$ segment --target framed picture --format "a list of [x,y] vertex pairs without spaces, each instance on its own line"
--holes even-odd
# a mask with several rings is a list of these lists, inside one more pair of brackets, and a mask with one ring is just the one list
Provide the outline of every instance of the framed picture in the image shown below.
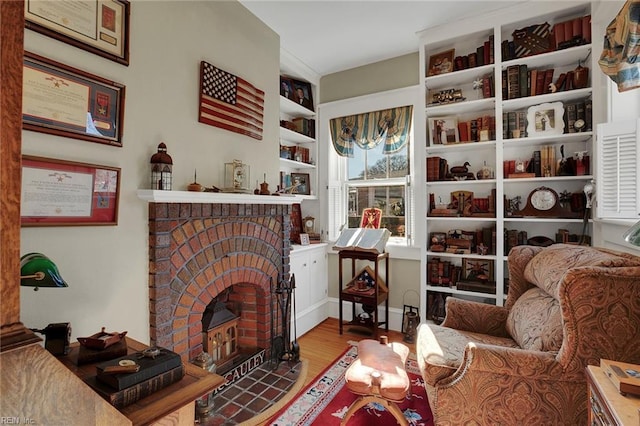
[[311,85],[310,83],[298,80],[292,79],[291,82],[292,82],[293,90],[294,91],[292,100],[298,104],[306,108],[311,111],[314,111],[313,97]]
[[22,159],[22,179],[21,220],[22,226],[58,226],[81,225],[117,225],[120,181],[120,168],[24,155]]
[[294,186],[293,190],[293,194],[310,195],[310,181],[309,183],[310,175],[307,173],[291,173],[292,186]]
[[293,101],[295,101],[293,83],[291,79],[285,76],[280,76],[280,95],[284,97]]
[[300,243],[302,246],[306,246],[310,245],[310,241],[309,234],[305,233],[301,233],[300,236]]
[[125,65],[129,65],[130,2],[126,0],[103,0],[78,2],[69,0],[51,1],[25,0],[25,27],[32,30]]
[[564,107],[562,102],[555,102],[553,103],[546,103],[529,107],[527,111],[527,133],[529,138],[530,137],[556,135],[560,135],[564,133],[564,122],[563,118],[564,112]]
[[25,51],[23,65],[23,104],[22,117],[24,129],[116,146],[122,146],[123,121],[124,113],[125,86],[31,53]]
[[427,76],[431,76],[443,74],[448,73],[453,71],[455,49],[451,49],[446,51],[436,54],[430,56],[429,61],[428,67]]
[[439,117],[429,118],[429,141],[430,145],[441,144],[453,144],[459,142],[458,121],[456,116],[448,116],[446,117]]
[[477,259],[463,258],[462,263],[462,270],[461,272],[463,280],[474,281],[494,281],[493,261],[491,260]]

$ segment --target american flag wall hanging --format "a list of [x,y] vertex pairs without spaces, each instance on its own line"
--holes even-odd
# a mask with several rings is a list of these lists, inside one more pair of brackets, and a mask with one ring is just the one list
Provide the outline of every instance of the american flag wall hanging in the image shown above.
[[222,70],[202,60],[200,70],[200,89],[199,122],[207,124],[237,133],[243,134],[262,141],[264,100],[264,92],[258,89],[243,79]]

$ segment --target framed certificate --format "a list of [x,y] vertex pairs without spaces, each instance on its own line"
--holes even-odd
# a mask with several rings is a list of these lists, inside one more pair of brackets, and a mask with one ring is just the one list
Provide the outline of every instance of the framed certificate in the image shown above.
[[63,160],[24,155],[22,159],[21,212],[21,226],[58,226],[81,225],[117,225],[120,181],[120,168],[67,161]]
[[32,0],[25,0],[25,24],[27,28],[112,60],[125,65],[129,65],[129,43],[130,3],[126,0],[105,0],[83,1],[61,0],[52,1]]
[[125,86],[31,53],[25,51],[23,70],[23,107],[22,116],[24,129],[117,146],[122,146]]

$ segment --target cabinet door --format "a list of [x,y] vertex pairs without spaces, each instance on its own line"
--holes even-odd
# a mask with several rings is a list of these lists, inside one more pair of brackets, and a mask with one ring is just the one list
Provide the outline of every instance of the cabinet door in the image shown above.
[[323,250],[318,250],[309,254],[309,304],[313,305],[326,299],[328,294],[327,261],[327,253]]
[[290,273],[295,275],[296,288],[295,291],[295,303],[296,315],[308,308],[310,306],[309,297],[309,254],[305,252],[303,253],[298,253],[290,256]]

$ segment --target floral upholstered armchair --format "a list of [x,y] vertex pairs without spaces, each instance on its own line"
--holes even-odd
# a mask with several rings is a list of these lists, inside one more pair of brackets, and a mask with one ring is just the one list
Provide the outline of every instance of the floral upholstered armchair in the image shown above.
[[587,420],[587,392],[585,369],[588,364],[598,365],[601,358],[640,364],[640,257],[626,253],[581,246],[557,244],[549,247],[517,246],[510,252],[508,260],[510,282],[508,296],[504,307],[461,300],[451,297],[447,299],[445,320],[440,326],[425,324],[420,325],[417,342],[417,355],[436,425],[585,425]]

